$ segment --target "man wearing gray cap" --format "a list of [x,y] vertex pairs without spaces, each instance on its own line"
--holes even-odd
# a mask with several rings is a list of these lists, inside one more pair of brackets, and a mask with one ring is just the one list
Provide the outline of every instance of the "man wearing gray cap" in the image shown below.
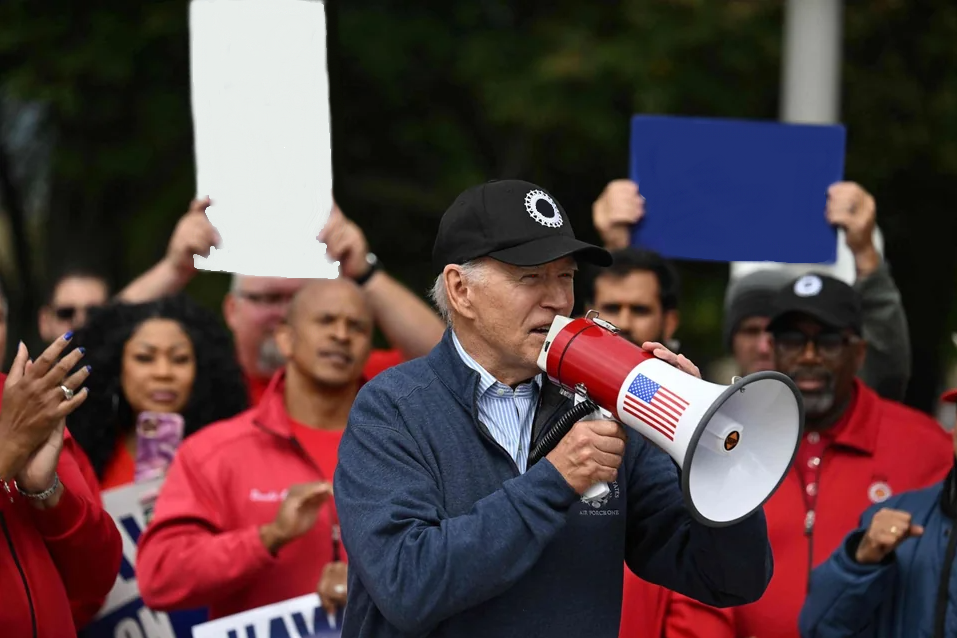
[[[866,358],[858,376],[869,387],[885,398],[896,401],[903,401],[911,371],[911,352],[907,322],[900,294],[891,275],[889,267],[875,247],[873,237],[876,220],[876,207],[873,199],[860,185],[850,182],[841,182],[829,188],[826,215],[829,222],[844,229],[846,243],[855,260],[856,276],[853,286],[861,298],[863,317],[863,336],[867,343]],[[756,271],[731,283],[725,297],[723,334],[725,346],[732,354],[741,372],[746,374],[774,368],[770,337],[766,329],[771,312],[770,303],[771,297],[796,277],[794,272],[768,269]]]
[[[536,361],[554,317],[573,311],[572,279],[579,261],[609,266],[609,252],[576,239],[567,214],[549,192],[529,182],[505,179],[469,188],[455,200],[442,219],[432,254],[438,278],[432,295],[450,327],[431,354],[385,371],[365,385],[356,398],[340,448],[333,490],[349,563],[349,594],[342,631],[344,638],[588,636],[610,638],[618,636],[622,593],[622,560],[640,577],[719,608],[758,601],[772,576],[773,564],[763,510],[727,528],[709,528],[694,520],[683,502],[675,464],[664,452],[614,421],[579,421],[544,459],[528,467],[528,452],[573,404],[539,370]],[[641,347],[690,374],[701,377],[693,363],[654,342]],[[608,482],[612,491],[602,502],[584,502],[581,495],[598,480]]]

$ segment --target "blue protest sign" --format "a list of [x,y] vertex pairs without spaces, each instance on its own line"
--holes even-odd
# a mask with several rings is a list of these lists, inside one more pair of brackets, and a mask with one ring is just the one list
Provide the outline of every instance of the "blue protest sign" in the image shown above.
[[772,122],[664,116],[635,116],[632,120],[630,151],[630,176],[645,198],[646,217],[633,230],[632,243],[658,252],[669,258],[722,261],[771,261],[789,263],[834,263],[837,255],[836,230],[826,222],[825,211],[828,186],[843,179],[846,134],[843,125],[803,125]]
[[144,606],[138,588],[135,571],[137,545],[140,535],[146,526],[143,501],[156,493],[163,479],[129,485],[102,492],[102,496],[105,510],[113,517],[121,534],[123,543],[123,557],[120,570],[115,584],[97,617],[79,633],[79,638],[191,638],[192,626],[207,620],[207,610],[192,610],[169,613],[157,612]]

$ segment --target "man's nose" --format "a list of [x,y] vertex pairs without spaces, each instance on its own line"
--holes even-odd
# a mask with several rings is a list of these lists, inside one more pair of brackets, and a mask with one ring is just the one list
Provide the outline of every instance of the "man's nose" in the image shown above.
[[821,358],[819,353],[813,340],[809,339],[799,355],[799,361],[806,362],[819,362]]
[[763,355],[768,354],[772,351],[771,340],[772,342],[771,333],[764,331],[759,334],[757,341],[758,352]]
[[554,281],[547,285],[541,304],[543,307],[555,310],[563,310],[572,302],[572,293],[565,287],[561,281]]
[[350,328],[346,321],[337,321],[333,323],[332,330],[332,335],[335,340],[342,342],[347,342],[350,338]]

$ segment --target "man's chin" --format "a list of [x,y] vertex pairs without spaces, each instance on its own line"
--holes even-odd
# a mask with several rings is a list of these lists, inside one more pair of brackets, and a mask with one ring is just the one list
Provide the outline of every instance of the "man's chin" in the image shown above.
[[834,402],[834,396],[832,393],[802,392],[804,406],[806,416],[813,419],[825,416],[833,408]]

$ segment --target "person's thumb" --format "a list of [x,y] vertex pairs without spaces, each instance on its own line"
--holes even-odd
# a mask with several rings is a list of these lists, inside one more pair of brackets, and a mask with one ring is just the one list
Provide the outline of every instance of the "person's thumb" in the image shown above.
[[26,371],[26,364],[29,359],[29,355],[26,345],[21,341],[18,346],[18,350],[9,372],[5,383],[5,387],[13,384],[17,382],[22,378]]
[[911,524],[909,532],[909,536],[921,536],[924,532],[923,526],[916,524]]

